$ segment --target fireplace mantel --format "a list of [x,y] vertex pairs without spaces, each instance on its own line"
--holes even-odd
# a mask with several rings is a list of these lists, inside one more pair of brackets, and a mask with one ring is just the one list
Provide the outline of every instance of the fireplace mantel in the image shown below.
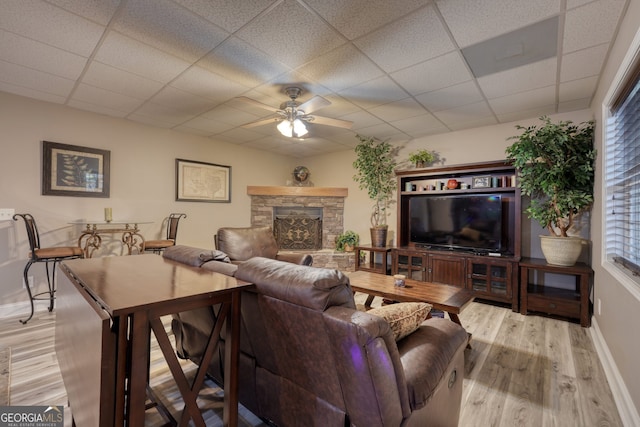
[[306,187],[284,186],[247,186],[247,194],[251,196],[296,196],[319,197],[347,197],[348,193],[348,188],[332,187]]

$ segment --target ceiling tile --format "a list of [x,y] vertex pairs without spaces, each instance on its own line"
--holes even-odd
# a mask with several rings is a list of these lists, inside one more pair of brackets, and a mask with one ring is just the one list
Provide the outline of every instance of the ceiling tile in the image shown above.
[[342,117],[345,120],[351,121],[354,123],[351,130],[357,131],[357,130],[376,125],[382,124],[384,122],[372,114],[368,112],[362,110],[355,113],[347,114]]
[[29,88],[59,96],[67,97],[74,86],[74,81],[57,76],[32,69],[0,60],[0,81],[13,85]]
[[591,108],[590,107],[591,98],[583,98],[585,99],[573,100],[565,102],[560,102],[558,106],[558,113],[575,111],[578,110]]
[[556,104],[551,104],[549,105],[540,107],[529,110],[517,111],[518,112],[511,111],[504,114],[499,114],[497,115],[501,123],[505,123],[534,118],[538,118],[547,115],[551,115],[556,113]]
[[558,15],[536,23],[469,46],[463,49],[462,53],[474,76],[479,77],[514,68],[553,57],[557,56],[557,45],[559,20]]
[[226,137],[233,141],[244,142],[252,141],[257,139],[261,137],[262,135],[250,129],[238,128],[234,128],[228,131],[220,133],[221,136]]
[[157,81],[145,78],[135,74],[124,71],[96,61],[93,61],[83,76],[82,82],[95,87],[99,87],[110,91],[142,99],[146,99],[152,96],[162,88],[163,84]]
[[364,108],[371,108],[383,104],[403,99],[407,97],[407,93],[388,77],[384,76],[379,78],[372,80],[357,86],[355,86],[340,92],[340,95],[349,98],[355,104]]
[[302,5],[294,0],[285,0],[266,14],[258,17],[250,25],[239,30],[236,35],[250,44],[272,56],[287,66],[296,67],[305,63],[343,44],[345,40],[322,20],[313,14],[309,13]]
[[596,88],[598,80],[598,76],[593,76],[587,78],[561,83],[559,87],[559,101],[564,102],[582,99],[586,99],[591,98]]
[[112,31],[106,38],[101,48],[96,55],[96,60],[119,69],[152,79],[162,83],[166,83],[173,79],[189,67],[189,63],[152,47]]
[[235,37],[230,37],[214,50],[199,61],[198,65],[210,71],[226,77],[245,86],[252,87],[260,85],[266,80],[270,80],[285,72],[289,69],[270,56],[262,52],[243,41]]
[[[85,57],[89,57],[104,32],[104,27],[42,1],[34,0],[24,0],[18,1],[10,0],[2,2],[2,13],[0,13],[0,28],[59,48]],[[78,34],[83,34],[79,38]]]
[[568,11],[566,15],[565,24],[565,35],[563,43],[563,53],[566,54],[577,50],[610,42],[612,36],[617,27],[616,23],[624,7],[625,2],[621,0],[599,0]]
[[210,22],[188,10],[168,0],[138,0],[127,2],[112,27],[121,33],[186,61],[196,61],[223,41],[230,34]]
[[458,128],[459,125],[477,121],[478,120],[484,120],[488,118],[492,119],[495,124],[493,113],[485,101],[476,103],[452,109],[435,112],[432,114],[450,128]]
[[509,112],[526,111],[531,110],[545,106],[555,104],[556,100],[556,87],[553,85],[545,87],[497,98],[490,99],[489,103],[496,115],[505,114]]
[[235,32],[262,12],[278,2],[280,0],[274,0],[268,1],[264,0],[256,2],[252,1],[224,0],[173,0],[177,3],[199,15],[229,32]]
[[62,77],[75,80],[80,76],[87,61],[85,57],[68,52],[0,29],[0,58],[5,61],[42,71]]
[[560,12],[560,0],[537,0],[533,2],[529,0],[476,0],[472,1],[462,0],[437,0],[437,5],[459,47],[465,47],[478,42],[489,39],[502,34],[547,18]]
[[311,7],[333,26],[351,40],[368,33],[389,23],[429,3],[429,0],[359,0],[347,2],[343,0],[306,0],[307,4]]
[[552,85],[556,84],[556,74],[557,62],[556,58],[553,58],[498,73],[478,78],[478,82],[480,86],[487,98],[491,99]]
[[198,115],[215,107],[218,103],[209,99],[171,87],[165,87],[152,98],[151,97],[151,102],[157,104],[182,112],[194,115]]
[[[61,103],[59,104],[65,103],[66,97],[45,92],[35,89],[32,87],[19,86],[11,83],[3,82],[0,76],[0,91],[2,91],[26,97],[53,103]],[[1,70],[1,63],[0,68]]]
[[56,5],[68,11],[86,18],[99,24],[105,26],[109,23],[113,15],[116,11],[122,0],[47,0],[48,2]]
[[151,102],[147,102],[128,117],[131,118],[136,118],[136,120],[141,117],[146,117],[162,123],[166,126],[172,127],[183,123],[193,118],[194,114],[192,112],[182,111],[172,107]]
[[226,78],[220,75],[212,73],[200,67],[191,67],[183,73],[169,85],[182,90],[220,103],[225,102],[228,98],[238,96],[247,91],[249,88]]
[[71,99],[75,101],[82,102],[123,112],[128,114],[132,112],[144,102],[140,99],[113,92],[84,84],[80,84],[73,92]]
[[313,80],[319,82],[331,90],[338,92],[345,89],[359,84],[364,81],[371,80],[384,74],[371,60],[364,55],[351,44],[346,44],[318,58],[299,68],[299,71]]
[[385,121],[390,122],[424,114],[424,112],[421,108],[420,104],[411,98],[407,98],[382,105],[368,110],[374,115],[380,117],[384,117]]
[[430,114],[423,114],[421,115],[402,119],[391,122],[390,124],[401,131],[415,138],[433,133],[446,132],[447,128],[436,118]]
[[423,93],[440,89],[470,80],[473,78],[467,66],[459,52],[452,52],[439,57],[391,74],[391,77],[408,92],[413,95],[417,95]]
[[375,32],[354,41],[354,43],[375,62],[387,72],[393,72],[441,55],[456,49],[437,15],[431,7],[425,7]]
[[128,112],[121,110],[114,109],[107,107],[103,105],[98,105],[88,102],[80,101],[75,99],[71,99],[67,104],[68,106],[79,109],[93,112],[114,117],[123,118],[127,116]]
[[591,76],[595,76],[599,74],[602,68],[608,49],[608,45],[605,44],[563,55],[561,65],[560,81],[564,82]]
[[418,102],[432,112],[455,108],[461,106],[477,102],[483,100],[483,95],[479,90],[475,82],[470,80],[466,82],[416,96]]

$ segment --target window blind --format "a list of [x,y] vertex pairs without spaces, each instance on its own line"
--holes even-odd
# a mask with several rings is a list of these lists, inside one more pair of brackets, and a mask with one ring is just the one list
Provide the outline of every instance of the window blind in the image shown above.
[[605,147],[606,215],[604,219],[606,223],[606,253],[609,260],[617,262],[637,275],[640,274],[640,77],[637,69],[624,92],[614,103],[607,122]]

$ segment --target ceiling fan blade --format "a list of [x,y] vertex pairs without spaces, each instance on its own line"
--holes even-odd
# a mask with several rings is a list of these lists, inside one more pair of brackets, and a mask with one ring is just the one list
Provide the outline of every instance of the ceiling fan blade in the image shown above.
[[260,108],[264,109],[269,111],[276,112],[280,111],[280,109],[275,107],[273,107],[253,99],[246,97],[242,96],[235,98],[238,100],[254,106]]
[[240,127],[245,128],[251,128],[264,125],[273,123],[277,123],[283,120],[282,117],[278,116],[274,116],[269,118],[256,121],[245,124]]
[[331,102],[324,98],[320,96],[316,95],[316,96],[298,106],[297,108],[305,112],[305,114],[309,114],[317,110],[331,105]]
[[309,122],[312,123],[337,127],[348,129],[352,128],[353,122],[337,119],[320,116],[309,116]]

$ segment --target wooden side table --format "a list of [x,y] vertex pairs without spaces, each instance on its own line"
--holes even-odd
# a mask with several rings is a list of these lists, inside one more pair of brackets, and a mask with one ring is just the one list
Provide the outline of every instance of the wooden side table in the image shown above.
[[[589,327],[591,323],[590,296],[591,292],[593,271],[586,263],[579,263],[570,267],[560,266],[548,264],[544,259],[524,258],[519,262],[520,272],[520,313],[525,315],[529,311],[534,311],[571,318],[579,319],[581,327]],[[575,276],[575,289],[563,289],[539,283],[531,279],[530,272],[536,271],[540,274],[548,273]]]
[[[391,246],[375,247],[369,244],[365,245],[360,245],[355,247],[355,271],[366,271],[385,275],[390,274],[390,266],[388,260],[388,255],[392,248]],[[365,263],[361,263],[361,252],[364,252]]]

